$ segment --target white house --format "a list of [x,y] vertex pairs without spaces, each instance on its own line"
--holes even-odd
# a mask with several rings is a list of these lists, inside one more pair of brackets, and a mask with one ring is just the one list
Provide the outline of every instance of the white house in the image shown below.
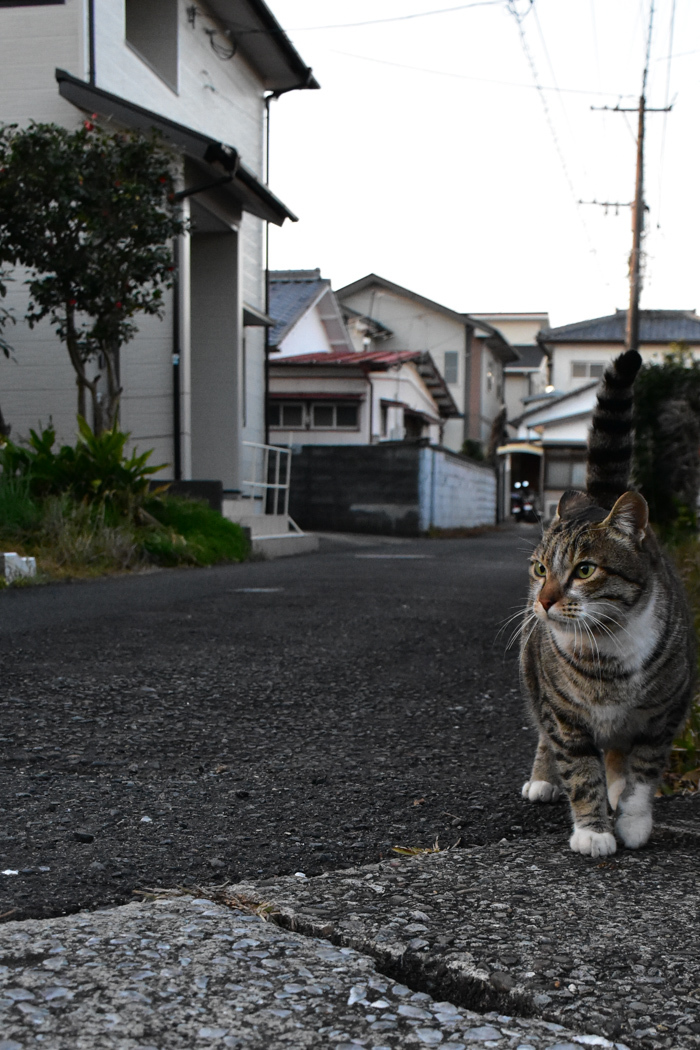
[[[154,448],[153,462],[168,462],[167,474],[185,479],[218,479],[232,496],[241,488],[242,441],[264,441],[266,292],[264,280],[264,231],[267,221],[280,225],[296,216],[266,187],[266,114],[271,96],[318,85],[263,0],[65,0],[65,3],[0,3],[0,120],[6,122],[53,121],[72,129],[90,113],[102,124],[160,131],[172,148],[179,170],[185,213],[191,217],[193,230],[176,245],[179,262],[176,287],[167,296],[165,320],[138,317],[139,335],[122,351],[121,423],[141,449]],[[75,432],[76,386],[66,351],[46,323],[32,331],[20,324],[10,332],[17,362],[0,361],[0,395],[4,414],[16,438],[52,418],[61,439],[71,441]],[[11,304],[20,317],[24,312],[25,293],[20,279],[11,286]]]
[[486,322],[496,328],[519,354],[518,359],[504,364],[504,397],[508,421],[516,418],[523,412],[523,400],[544,392],[549,382],[549,356],[537,340],[540,330],[549,327],[549,315],[545,312],[529,312],[525,313],[509,313],[471,314],[475,319]]
[[368,275],[336,292],[352,332],[366,347],[379,346],[385,350],[409,350],[428,353],[442,375],[458,412],[448,420],[444,429],[443,442],[447,448],[460,452],[465,440],[475,441],[484,446],[488,444],[493,423],[502,409],[504,390],[504,365],[517,360],[518,355],[498,329],[486,321],[453,310],[374,274]]
[[[545,328],[538,334],[538,342],[551,358],[551,384],[556,394],[566,393],[602,376],[606,364],[624,350],[627,311],[619,309],[612,315],[582,321],[554,328]],[[685,342],[694,354],[700,354],[700,317],[692,310],[641,310],[640,315],[638,348],[644,360],[660,362],[673,343]]]
[[276,444],[302,445],[364,445],[423,438],[440,445],[445,425],[460,415],[451,393],[429,352],[422,350],[394,350],[386,344],[392,333],[385,327],[370,340],[358,337],[357,318],[351,314],[348,326],[329,281],[321,277],[319,270],[271,271],[269,309],[276,323],[269,336],[271,349],[268,420],[270,440]]

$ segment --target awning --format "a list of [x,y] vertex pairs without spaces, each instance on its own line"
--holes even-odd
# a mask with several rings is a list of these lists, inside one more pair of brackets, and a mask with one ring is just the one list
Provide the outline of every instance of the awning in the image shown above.
[[542,447],[525,442],[514,442],[498,447],[495,452],[499,455],[518,453],[523,453],[535,455],[540,457],[544,454]]
[[250,327],[258,326],[263,327],[273,327],[276,323],[274,319],[261,310],[249,304],[243,303],[243,325]]
[[298,401],[314,401],[331,400],[336,402],[359,401],[364,401],[364,395],[359,393],[317,392],[313,393],[305,392],[290,391],[288,392],[270,392],[267,397],[271,400]]
[[211,166],[212,180],[224,173],[232,176],[231,180],[219,188],[234,198],[242,209],[279,226],[287,219],[297,222],[297,217],[247,168],[241,162],[236,149],[127,100],[86,83],[63,70],[56,69],[55,74],[61,96],[87,113],[95,113],[122,126],[148,132],[154,129],[186,156],[199,163]]

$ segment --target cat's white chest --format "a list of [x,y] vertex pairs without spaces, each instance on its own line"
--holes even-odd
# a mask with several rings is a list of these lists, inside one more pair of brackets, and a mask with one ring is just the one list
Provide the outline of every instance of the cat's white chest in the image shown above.
[[615,638],[606,638],[599,644],[601,651],[617,660],[625,671],[630,672],[641,671],[657,644],[661,633],[661,625],[659,621],[658,596],[655,591],[642,610],[632,613],[627,617],[623,629],[617,631]]

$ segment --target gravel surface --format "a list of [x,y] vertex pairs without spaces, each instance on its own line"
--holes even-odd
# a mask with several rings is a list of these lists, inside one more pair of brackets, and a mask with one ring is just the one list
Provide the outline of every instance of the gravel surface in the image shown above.
[[556,1024],[516,1018],[496,1011],[483,1016],[414,990],[379,973],[371,959],[348,948],[281,930],[276,926],[203,900],[178,899],[125,907],[46,922],[8,923],[0,932],[0,1050],[21,1050],[43,1044],[54,1050],[182,1050],[203,1047],[266,1050],[328,1047],[343,1050],[441,1047],[446,1050],[487,1047],[497,1050],[581,1050],[582,1046],[613,1047],[612,1042],[578,1035]]
[[496,1009],[505,1014],[537,1015],[577,1030],[591,1032],[638,1047],[684,1050],[700,1046],[700,951],[697,883],[700,864],[700,834],[680,841],[658,829],[649,848],[639,852],[624,851],[602,862],[592,862],[563,848],[559,836],[542,836],[540,840],[505,843],[403,859],[306,880],[290,878],[234,887],[230,891],[264,898],[280,910],[287,926],[372,955],[383,972],[436,997],[481,1010]]
[[[535,734],[525,726],[513,650],[504,656],[506,633],[497,639],[499,624],[523,599],[527,588],[526,557],[536,533],[527,527],[463,540],[417,541],[333,549],[328,553],[208,570],[186,570],[0,593],[0,869],[19,873],[0,877],[0,916],[9,919],[50,915],[130,900],[133,888],[304,872],[308,875],[387,857],[395,844],[418,846],[486,843],[558,829],[564,849],[569,822],[565,807],[525,805],[518,791],[531,766]],[[681,800],[658,808],[676,817],[697,804]]]

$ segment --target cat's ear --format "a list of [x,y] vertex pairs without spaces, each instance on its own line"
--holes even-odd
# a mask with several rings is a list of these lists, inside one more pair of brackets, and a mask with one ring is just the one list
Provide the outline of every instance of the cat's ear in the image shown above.
[[567,490],[561,495],[558,505],[556,514],[552,524],[557,524],[562,520],[568,519],[575,516],[580,513],[591,504],[591,500],[585,493],[575,490]]
[[607,518],[602,522],[600,528],[609,527],[617,530],[640,541],[644,538],[649,522],[649,515],[648,506],[645,500],[638,492],[628,491],[617,500]]

